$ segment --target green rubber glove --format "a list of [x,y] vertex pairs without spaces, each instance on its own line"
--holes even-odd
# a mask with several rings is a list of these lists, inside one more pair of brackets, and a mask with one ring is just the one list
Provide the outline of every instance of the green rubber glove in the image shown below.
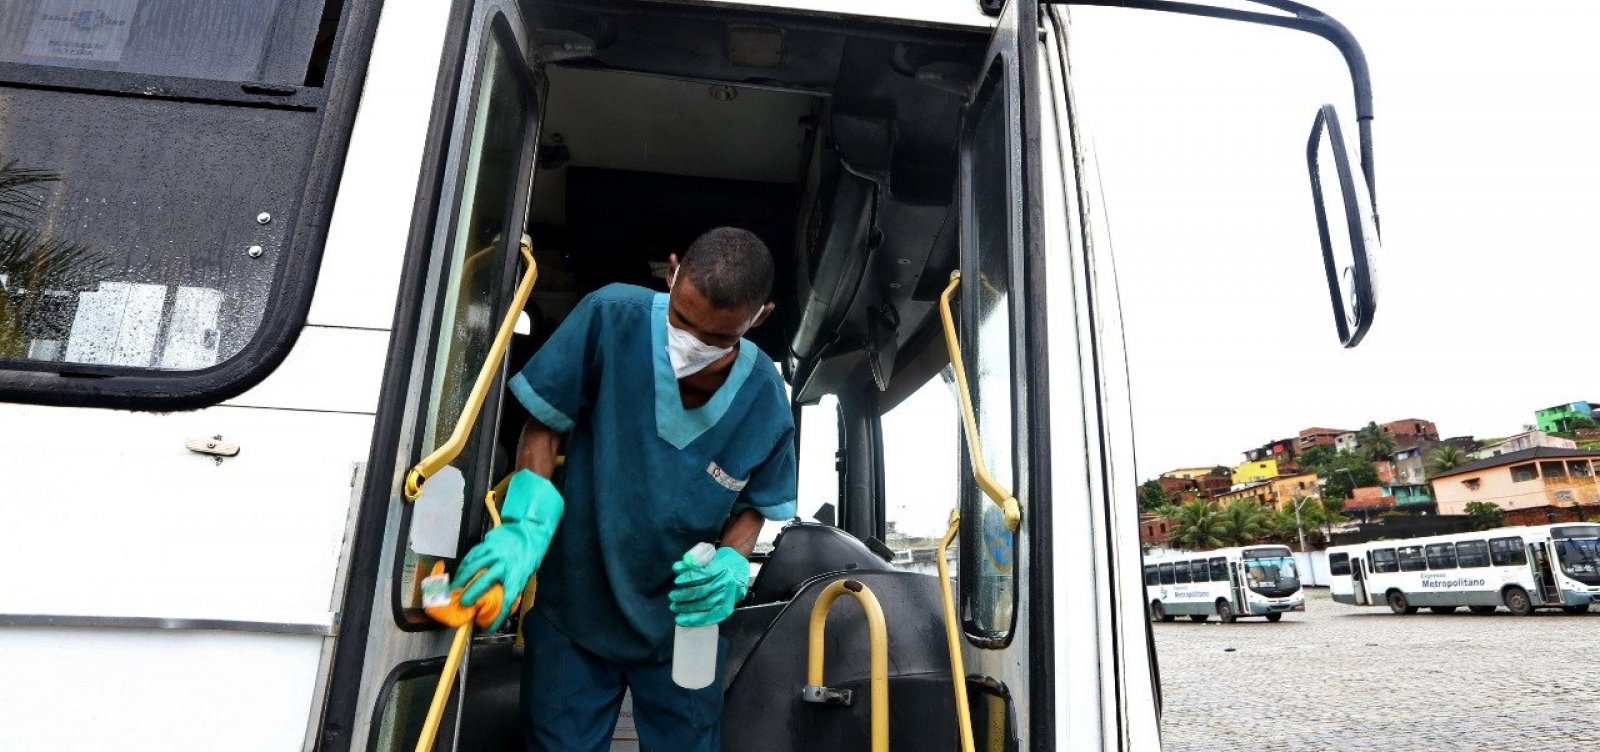
[[669,596],[676,624],[685,627],[700,627],[718,624],[730,616],[736,603],[747,593],[750,576],[750,564],[735,548],[719,547],[710,562],[702,567],[696,566],[691,553],[672,565],[675,574],[674,587]]
[[[471,606],[496,583],[502,584],[505,592],[500,612],[488,631],[498,631],[508,615],[512,605],[544,558],[564,508],[563,498],[550,481],[522,468],[514,474],[508,486],[501,514],[501,525],[491,530],[464,557],[457,569],[452,588],[466,587],[461,600],[462,605]],[[481,571],[483,576],[471,578]]]

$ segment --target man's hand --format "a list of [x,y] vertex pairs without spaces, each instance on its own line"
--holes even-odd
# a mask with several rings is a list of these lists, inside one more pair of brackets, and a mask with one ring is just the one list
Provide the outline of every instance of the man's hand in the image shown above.
[[713,626],[730,617],[736,603],[747,593],[750,574],[749,562],[736,549],[721,546],[716,552],[711,561],[702,567],[696,566],[690,553],[672,566],[675,574],[674,587],[669,596],[676,624],[685,627]]
[[505,592],[497,615],[488,631],[497,631],[509,613],[512,603],[521,592],[544,558],[564,508],[563,498],[549,481],[523,468],[514,474],[507,490],[502,512],[502,524],[488,532],[480,543],[473,547],[462,560],[451,585],[452,589],[465,587],[461,600],[462,605],[471,607],[496,584],[501,584]]

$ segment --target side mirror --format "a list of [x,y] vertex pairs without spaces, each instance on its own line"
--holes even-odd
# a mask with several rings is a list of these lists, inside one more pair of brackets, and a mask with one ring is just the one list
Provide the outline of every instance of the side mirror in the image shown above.
[[1328,285],[1340,341],[1347,348],[1356,347],[1372,323],[1377,301],[1373,257],[1381,248],[1370,187],[1353,172],[1334,106],[1325,104],[1320,109],[1314,121],[1307,147],[1307,157],[1317,222]]

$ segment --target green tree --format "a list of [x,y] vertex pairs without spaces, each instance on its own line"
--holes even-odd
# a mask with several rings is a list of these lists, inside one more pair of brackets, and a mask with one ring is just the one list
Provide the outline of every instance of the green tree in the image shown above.
[[1349,497],[1354,488],[1377,485],[1377,474],[1370,461],[1360,453],[1338,452],[1318,452],[1314,450],[1302,456],[1302,468],[1316,474],[1323,482],[1322,497],[1330,503]]
[[1439,447],[1429,454],[1425,464],[1428,476],[1431,477],[1465,465],[1472,460],[1467,453],[1455,445],[1446,444]]
[[1385,432],[1373,421],[1357,431],[1357,443],[1360,451],[1368,460],[1390,459],[1395,451],[1395,442],[1393,436]]
[[1465,505],[1464,512],[1470,519],[1474,530],[1487,530],[1499,527],[1504,524],[1504,511],[1491,502],[1479,501],[1472,501]]
[[1170,497],[1157,480],[1151,479],[1140,485],[1138,492],[1139,508],[1141,512],[1156,512],[1171,503]]
[[1232,473],[1232,469],[1227,466],[1219,465],[1212,468],[1209,475],[1224,477],[1231,477]]
[[1271,515],[1260,503],[1247,499],[1236,499],[1222,506],[1218,511],[1221,522],[1224,545],[1246,545],[1256,542],[1273,534],[1276,528]]
[[1334,447],[1327,445],[1316,445],[1299,454],[1299,461],[1302,467],[1308,468],[1329,462],[1337,453]]
[[1197,499],[1178,507],[1169,508],[1172,514],[1167,517],[1174,523],[1168,538],[1169,544],[1176,548],[1191,550],[1201,550],[1215,548],[1225,545],[1223,536],[1222,523],[1215,506],[1208,502]]
[[1598,425],[1594,419],[1587,416],[1579,415],[1571,418],[1566,421],[1566,432],[1574,432],[1578,430],[1593,429]]

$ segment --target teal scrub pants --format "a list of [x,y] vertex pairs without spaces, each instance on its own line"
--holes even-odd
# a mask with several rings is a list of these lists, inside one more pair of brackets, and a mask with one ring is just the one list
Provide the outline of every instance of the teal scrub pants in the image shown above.
[[[610,662],[579,647],[547,621],[536,607],[525,619],[523,628],[525,648],[521,694],[521,705],[526,745],[528,752],[605,752],[609,750],[625,689],[631,689],[633,714],[642,752],[720,752],[720,720],[724,690],[720,681],[700,690],[685,690],[671,681],[671,660],[657,664],[625,665]],[[721,641],[718,658],[718,676],[726,656],[726,640]]]

